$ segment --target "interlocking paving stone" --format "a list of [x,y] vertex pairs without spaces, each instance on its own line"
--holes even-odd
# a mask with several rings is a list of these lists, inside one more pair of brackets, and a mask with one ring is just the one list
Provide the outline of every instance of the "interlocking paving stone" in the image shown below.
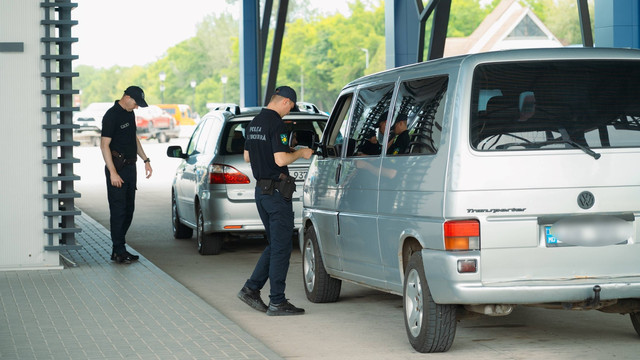
[[143,257],[128,266],[110,262],[111,244],[108,230],[83,213],[75,222],[84,230],[76,236],[83,249],[76,251],[62,251],[61,255],[77,265],[60,270],[0,271],[0,359],[120,359],[124,358],[147,359],[282,359],[278,355]]

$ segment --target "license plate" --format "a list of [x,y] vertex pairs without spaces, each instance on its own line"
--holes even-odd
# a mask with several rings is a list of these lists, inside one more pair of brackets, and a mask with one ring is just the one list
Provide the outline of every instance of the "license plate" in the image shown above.
[[296,181],[304,181],[306,177],[307,173],[307,171],[292,171],[290,174],[290,176],[294,177]]
[[554,225],[556,233],[552,233],[552,226],[544,226],[545,243],[547,247],[582,246],[596,246],[619,245],[628,244],[628,239],[632,236],[633,230],[633,225],[623,220],[610,217],[592,217],[593,222],[566,222],[560,226],[558,222]]

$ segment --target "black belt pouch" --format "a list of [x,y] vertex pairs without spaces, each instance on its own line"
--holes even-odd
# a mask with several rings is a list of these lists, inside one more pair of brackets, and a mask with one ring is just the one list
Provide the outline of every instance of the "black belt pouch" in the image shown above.
[[114,166],[117,172],[121,172],[119,171],[124,167],[125,163],[125,159],[123,155],[118,153],[114,151],[112,151],[112,158]]
[[287,176],[285,179],[281,180],[278,184],[278,190],[286,201],[291,201],[293,193],[297,190],[296,189],[295,178],[291,176]]
[[274,190],[274,184],[275,184],[274,180],[270,179],[260,179],[262,180],[258,180],[257,185],[260,189],[262,194],[265,195],[272,195]]

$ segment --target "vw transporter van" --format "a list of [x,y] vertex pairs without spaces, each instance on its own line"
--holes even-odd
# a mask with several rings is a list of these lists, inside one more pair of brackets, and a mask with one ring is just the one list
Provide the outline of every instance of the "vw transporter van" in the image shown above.
[[472,312],[490,315],[508,315],[519,304],[575,310],[593,309],[615,314],[629,314],[636,333],[640,332],[640,51],[625,49],[562,48],[556,49],[515,50],[451,57],[398,68],[354,80],[343,89],[332,111],[303,187],[303,230],[300,237],[306,295],[311,302],[334,302],[339,296],[342,279],[403,296],[406,331],[411,345],[419,352],[445,352],[453,345],[458,313]]

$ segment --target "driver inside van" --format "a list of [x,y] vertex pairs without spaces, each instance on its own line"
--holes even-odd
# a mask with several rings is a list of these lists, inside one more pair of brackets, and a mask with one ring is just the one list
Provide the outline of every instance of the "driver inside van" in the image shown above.
[[410,141],[409,132],[407,125],[407,114],[399,114],[391,130],[397,135],[389,144],[387,150],[387,154],[397,155],[398,154],[405,154],[408,150]]

